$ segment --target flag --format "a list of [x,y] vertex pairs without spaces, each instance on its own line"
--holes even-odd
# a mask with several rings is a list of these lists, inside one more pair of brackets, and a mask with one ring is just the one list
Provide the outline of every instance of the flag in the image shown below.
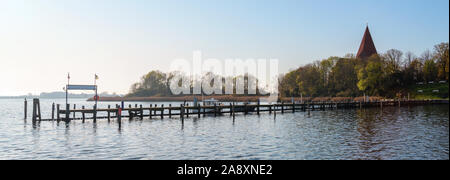
[[98,80],[99,78],[97,74],[95,74],[95,80]]

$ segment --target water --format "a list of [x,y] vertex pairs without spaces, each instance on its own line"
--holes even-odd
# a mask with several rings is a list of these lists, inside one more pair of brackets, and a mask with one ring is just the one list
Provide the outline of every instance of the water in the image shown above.
[[[272,160],[285,159],[449,159],[449,105],[406,107],[386,107],[382,110],[378,108],[362,109],[319,111],[311,112],[311,117],[302,112],[278,114],[276,118],[268,114],[256,115],[237,115],[235,122],[228,116],[185,119],[184,126],[179,119],[123,120],[121,130],[116,121],[99,120],[96,124],[89,120],[85,123],[74,121],[70,123],[43,122],[34,127],[31,122],[23,120],[23,100],[0,99],[0,159],[203,159],[268,159]],[[64,103],[64,99],[55,100],[41,99],[43,118],[50,118],[51,102]],[[70,102],[90,107],[94,104],[77,98]],[[106,107],[108,103],[101,103],[99,107]],[[150,103],[141,103],[148,107]]]

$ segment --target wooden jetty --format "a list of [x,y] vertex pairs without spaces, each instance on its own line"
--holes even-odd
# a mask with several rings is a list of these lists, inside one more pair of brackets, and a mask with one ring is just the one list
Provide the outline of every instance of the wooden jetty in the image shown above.
[[[52,114],[50,119],[41,119],[39,99],[33,99],[33,121],[64,121],[68,122],[72,120],[82,120],[83,122],[88,119],[92,119],[95,123],[97,119],[108,119],[106,120],[128,118],[131,120],[136,118],[143,119],[148,117],[150,119],[164,119],[165,117],[172,118],[179,118],[183,120],[190,117],[219,116],[227,115],[235,117],[235,114],[242,114],[246,115],[251,114],[259,115],[265,112],[271,114],[282,113],[308,112],[313,111],[321,111],[339,109],[377,107],[381,108],[389,106],[413,106],[420,105],[443,104],[448,104],[449,100],[393,100],[385,101],[363,102],[351,101],[353,102],[317,102],[289,103],[281,102],[273,104],[262,104],[258,103],[254,104],[237,104],[233,103],[225,104],[222,103],[213,105],[205,106],[200,105],[196,106],[191,106],[182,104],[178,106],[169,105],[165,107],[164,105],[152,104],[146,107],[136,104],[132,107],[131,103],[128,107],[122,107],[118,104],[114,107],[109,106],[106,108],[98,108],[94,105],[92,109],[88,109],[83,106],[79,109],[76,109],[76,105],[73,105],[74,109],[70,109],[70,105],[66,105],[66,109],[61,109],[61,104],[52,104]],[[97,116],[98,113],[106,114],[106,116]],[[25,101],[25,113],[27,108]],[[76,114],[81,115],[81,117],[77,117]]]

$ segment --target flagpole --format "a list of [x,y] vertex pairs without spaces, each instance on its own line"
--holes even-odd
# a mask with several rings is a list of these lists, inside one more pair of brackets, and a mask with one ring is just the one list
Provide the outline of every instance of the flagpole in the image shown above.
[[94,79],[95,93],[95,107],[97,108],[98,100],[99,96],[98,98],[98,89],[96,83],[97,77],[98,77],[96,73],[95,74]]
[[67,84],[65,89],[66,91],[66,108],[68,104],[68,87],[70,83],[70,73],[68,73],[67,80]]

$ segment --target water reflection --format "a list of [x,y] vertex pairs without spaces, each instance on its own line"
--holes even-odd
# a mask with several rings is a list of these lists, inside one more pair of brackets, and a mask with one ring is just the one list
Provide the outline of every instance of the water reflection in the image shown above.
[[[391,107],[360,109],[343,109],[324,111],[301,112],[278,114],[245,115],[209,117],[199,118],[195,116],[183,119],[175,118],[122,120],[112,119],[110,123],[106,120],[80,122],[76,120],[61,126],[57,122],[33,122],[27,121],[22,129],[22,120],[7,119],[0,121],[0,151],[0,159],[53,159],[57,158],[70,159],[448,159],[449,151],[449,136],[448,105],[443,106]],[[5,149],[15,149],[15,151],[9,151]]]

